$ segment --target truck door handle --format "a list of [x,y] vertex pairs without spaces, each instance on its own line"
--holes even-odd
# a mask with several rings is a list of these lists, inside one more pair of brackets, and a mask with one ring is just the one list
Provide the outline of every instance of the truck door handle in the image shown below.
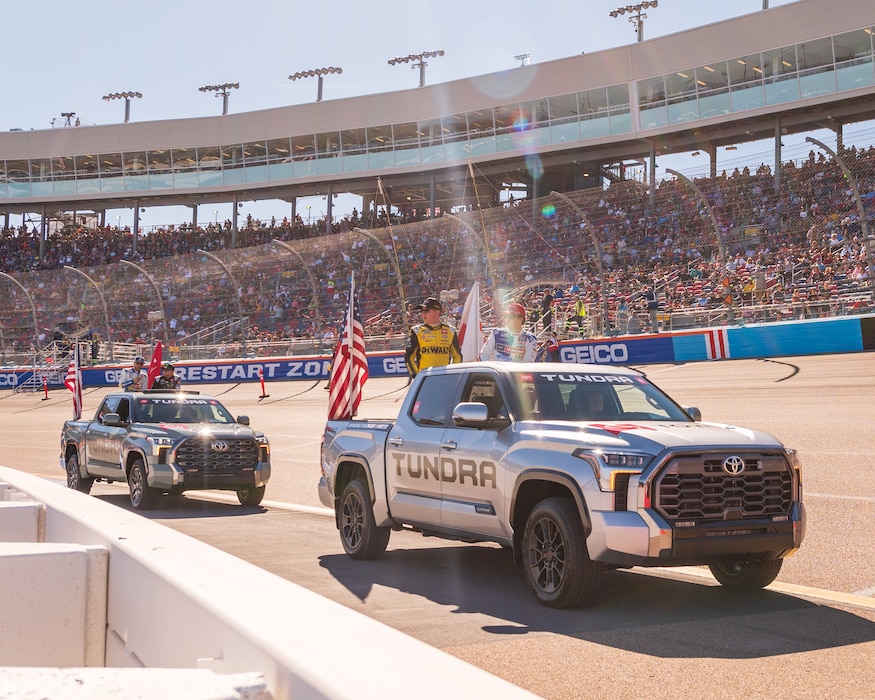
[[453,442],[455,441],[449,440],[451,441],[444,442],[440,445],[442,449],[449,450],[453,450],[457,448],[457,443]]
[[388,439],[389,444],[393,445],[394,446],[399,447],[403,445],[403,438],[399,437],[392,437]]

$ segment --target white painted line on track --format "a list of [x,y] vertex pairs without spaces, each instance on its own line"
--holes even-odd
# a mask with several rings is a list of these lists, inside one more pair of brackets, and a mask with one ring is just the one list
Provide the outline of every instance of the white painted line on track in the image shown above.
[[[841,604],[875,610],[875,598],[868,597],[860,592],[848,593],[827,590],[780,582],[776,581],[769,585],[766,589],[798,597],[815,600],[820,600],[833,604]],[[690,567],[675,567],[639,568],[635,567],[634,571],[642,574],[659,576],[665,574],[672,578],[679,577],[706,580],[713,585],[719,585],[710,572],[702,568]],[[875,595],[875,587],[866,590],[871,590]]]

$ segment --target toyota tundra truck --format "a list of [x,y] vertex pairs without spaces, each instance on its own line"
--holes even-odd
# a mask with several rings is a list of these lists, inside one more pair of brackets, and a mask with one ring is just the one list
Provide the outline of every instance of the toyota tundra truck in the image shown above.
[[392,530],[404,529],[463,542],[494,542],[511,549],[537,599],[547,607],[575,608],[595,600],[605,568],[707,565],[722,586],[752,591],[769,585],[778,575],[784,558],[797,550],[804,538],[806,518],[802,498],[801,468],[796,453],[767,432],[702,421],[699,409],[680,406],[635,369],[605,365],[477,362],[429,369],[415,376],[396,419],[329,420],[321,444],[320,502],[333,510],[345,552],[354,559],[374,559],[384,554]]
[[191,490],[214,489],[235,491],[241,505],[256,506],[262,501],[271,472],[269,442],[264,434],[250,427],[247,416],[235,417],[215,398],[194,392],[167,390],[147,390],[140,392],[117,392],[106,395],[92,418],[66,421],[62,429],[60,463],[70,488],[89,494],[94,481],[127,482],[132,506],[139,511],[154,508],[163,493],[176,494]]

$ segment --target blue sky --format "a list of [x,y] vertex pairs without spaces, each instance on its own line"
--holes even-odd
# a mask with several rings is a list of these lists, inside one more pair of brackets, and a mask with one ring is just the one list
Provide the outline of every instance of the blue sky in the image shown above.
[[[84,125],[123,122],[124,100],[103,101],[103,94],[138,90],[144,97],[131,103],[131,121],[142,121],[220,115],[223,100],[197,89],[203,85],[240,82],[229,98],[229,112],[237,113],[309,102],[316,100],[317,79],[287,80],[292,72],[339,65],[344,73],[325,77],[323,100],[415,88],[420,74],[408,64],[388,65],[388,58],[441,49],[446,55],[429,60],[425,82],[432,84],[508,69],[520,64],[513,56],[529,53],[531,64],[633,43],[637,34],[627,15],[612,19],[608,12],[624,4],[616,0],[548,0],[493,3],[447,0],[440,3],[383,2],[246,0],[152,0],[143,3],[120,0],[7,0],[3,4],[6,33],[3,107],[0,111],[0,129],[41,129],[62,128],[61,112],[74,112]],[[646,9],[645,40],[762,10],[764,0],[659,0],[659,7]],[[155,207],[140,219],[144,227],[187,219],[186,209]],[[263,217],[287,215],[288,204],[247,203],[240,211]],[[201,207],[200,221],[229,215],[230,206]],[[791,4],[794,0],[768,0],[770,8]],[[121,210],[122,224],[132,222],[132,213]],[[325,206],[316,199],[311,203],[314,214]]]

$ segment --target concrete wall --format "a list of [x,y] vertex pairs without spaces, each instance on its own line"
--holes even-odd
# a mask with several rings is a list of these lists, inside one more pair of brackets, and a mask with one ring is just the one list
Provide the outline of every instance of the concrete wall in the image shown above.
[[[41,623],[56,629],[63,620],[63,604],[79,609],[83,604],[82,596],[70,599],[66,581],[87,579],[85,561],[106,552],[105,665],[109,667],[208,669],[220,674],[261,673],[273,698],[432,698],[497,697],[508,700],[535,696],[412,638],[232,556],[139,516],[52,482],[5,467],[0,467],[0,481],[14,488],[0,491],[0,498],[24,495],[44,511],[43,530],[30,509],[0,508],[0,532],[6,531],[4,515],[21,531],[23,518],[37,529],[22,535],[26,540],[41,539],[33,544],[0,545],[30,552],[41,560],[39,594],[47,606]],[[19,630],[22,636],[43,634],[35,628]],[[0,572],[8,566],[0,549]]]

